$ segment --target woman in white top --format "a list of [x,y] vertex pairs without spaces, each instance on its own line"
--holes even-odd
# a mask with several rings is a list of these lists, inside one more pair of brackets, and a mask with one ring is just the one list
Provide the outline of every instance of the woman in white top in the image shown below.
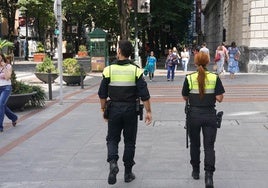
[[173,47],[172,52],[174,57],[176,57],[175,69],[173,70],[177,70],[177,66],[178,66],[180,58],[181,58],[178,52],[176,47]]
[[217,73],[220,77],[221,75],[222,74],[224,69],[225,53],[222,45],[221,45],[217,47],[216,54],[218,53],[220,55],[220,59],[214,63],[218,64],[217,65]]
[[18,118],[16,114],[15,114],[8,108],[6,104],[11,93],[12,89],[11,82],[10,78],[11,78],[12,71],[12,67],[11,65],[3,54],[1,52],[0,57],[0,132],[3,132],[3,127],[4,115],[6,114],[8,118],[12,121],[12,125],[15,126]]
[[189,52],[188,52],[186,47],[184,47],[182,52],[181,53],[181,58],[182,66],[185,73],[187,70],[189,59]]

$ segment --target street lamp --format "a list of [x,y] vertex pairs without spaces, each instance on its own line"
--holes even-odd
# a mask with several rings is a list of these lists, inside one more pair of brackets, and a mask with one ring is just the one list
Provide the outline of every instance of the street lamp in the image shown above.
[[150,30],[152,20],[152,16],[149,12],[147,19],[148,25]]
[[26,28],[26,33],[24,47],[24,52],[25,60],[28,61],[28,53],[29,49],[28,44],[28,9],[26,7],[22,7],[19,9],[25,13],[25,17],[26,21],[25,20]]
[[0,11],[0,40],[2,36],[2,26],[1,28],[2,24],[2,15]]

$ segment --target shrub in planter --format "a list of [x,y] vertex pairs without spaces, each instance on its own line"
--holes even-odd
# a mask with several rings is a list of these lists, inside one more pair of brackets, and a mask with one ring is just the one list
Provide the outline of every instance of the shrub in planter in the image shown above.
[[86,75],[84,70],[83,70],[78,62],[75,58],[68,58],[63,61],[63,79],[66,83],[68,85],[72,84],[76,84],[80,85],[81,79],[81,74],[83,78],[84,79]]
[[9,61],[11,64],[14,59],[13,48],[14,50],[14,44],[11,42],[7,40],[1,40],[0,38],[0,52],[4,53],[5,51],[5,56]]
[[52,59],[46,56],[42,63],[36,65],[36,70],[35,74],[37,78],[46,83],[48,83],[48,74],[50,70],[51,76],[51,81],[54,82],[54,81],[58,76],[57,70],[55,64],[54,66],[54,62],[51,60]]
[[[63,74],[68,75],[77,75],[75,76],[79,75],[80,77],[81,73],[81,67],[77,60],[74,58],[68,58],[64,60],[63,63]],[[85,74],[84,70],[83,72],[82,70],[82,74]]]
[[44,45],[40,42],[38,42],[37,45],[37,49],[35,53],[34,54],[34,61],[37,62],[41,62],[43,61],[45,57],[45,52],[44,54],[45,50]]
[[88,55],[86,46],[85,45],[81,45],[79,46],[78,57],[84,57]]
[[36,53],[44,53],[45,51],[44,45],[40,42],[37,43],[37,48]]
[[[45,106],[46,95],[44,90],[39,86],[30,85],[23,83],[25,82],[17,81],[15,72],[13,70],[12,72],[11,79],[12,87],[12,91],[11,95],[8,100],[7,104],[9,107],[12,106],[12,109],[21,109],[25,107],[23,106],[36,107],[41,107]],[[27,97],[25,102],[24,98]],[[26,103],[21,103],[23,101]]]
[[4,48],[5,49],[8,51],[15,46],[14,45],[12,42],[11,42],[7,40],[1,40],[0,38],[0,52],[3,52]]
[[45,57],[42,63],[36,65],[36,72],[44,73],[48,73],[50,69],[51,73],[57,73],[56,65],[55,67],[53,60],[52,62],[51,58],[47,57]]

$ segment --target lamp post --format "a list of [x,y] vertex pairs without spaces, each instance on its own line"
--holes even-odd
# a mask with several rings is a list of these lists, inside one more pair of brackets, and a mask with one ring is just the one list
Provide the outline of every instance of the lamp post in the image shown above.
[[2,15],[0,11],[0,40],[2,36],[2,26],[1,28],[2,24]]
[[21,55],[21,46],[20,42],[21,44],[20,35],[20,26],[17,27],[18,38],[17,36],[18,48],[18,54],[17,54],[19,58]]
[[29,52],[28,45],[28,12],[27,7],[25,11],[26,21],[26,31],[25,46],[25,60],[28,61],[28,50]]
[[29,49],[28,44],[28,9],[26,7],[22,7],[19,9],[25,13],[25,19],[26,19],[25,23],[26,29],[26,33],[24,45],[24,57],[27,62],[28,60],[28,53]]
[[[135,3],[134,13],[135,35],[135,46],[134,51],[135,59],[135,63],[141,66],[139,58],[138,40],[138,25],[137,14],[140,13],[150,13],[150,0],[136,0]],[[149,25],[150,26],[151,19],[150,21],[149,19],[151,18],[149,15],[148,19]]]
[[134,60],[136,64],[140,66],[139,61],[139,54],[138,50],[139,52],[138,45],[138,28],[137,13],[137,4],[138,4],[137,0],[136,1],[136,5],[134,9],[134,21],[135,27],[134,25],[135,31],[135,39],[134,54],[134,59],[136,60]]

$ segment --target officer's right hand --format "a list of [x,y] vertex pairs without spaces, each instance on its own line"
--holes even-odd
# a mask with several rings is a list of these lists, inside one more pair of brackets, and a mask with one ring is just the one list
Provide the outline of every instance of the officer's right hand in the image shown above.
[[152,116],[151,112],[146,112],[145,119],[145,121],[146,125],[150,125],[152,121]]

